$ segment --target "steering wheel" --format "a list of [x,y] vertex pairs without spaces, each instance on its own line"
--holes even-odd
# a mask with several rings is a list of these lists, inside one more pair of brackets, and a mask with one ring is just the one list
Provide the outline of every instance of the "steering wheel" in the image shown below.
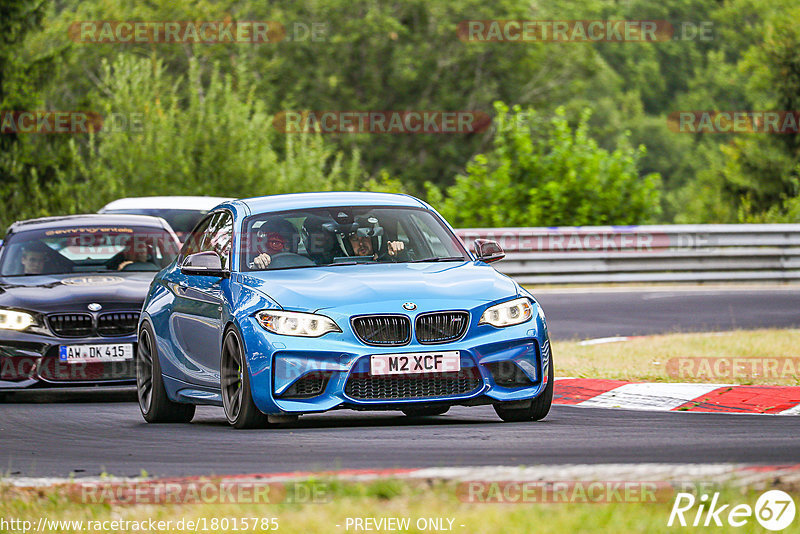
[[313,261],[299,254],[288,252],[282,252],[271,256],[271,261],[267,269],[274,268],[300,267],[317,265]]
[[151,262],[134,262],[127,265],[120,270],[124,271],[156,271],[160,270],[157,265]]

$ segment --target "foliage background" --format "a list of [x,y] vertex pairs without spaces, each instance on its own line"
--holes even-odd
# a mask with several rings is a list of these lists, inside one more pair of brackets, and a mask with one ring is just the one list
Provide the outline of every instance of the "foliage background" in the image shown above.
[[[128,3],[105,0],[0,0],[0,110],[90,110],[108,114],[142,114],[141,128],[104,129],[92,135],[0,135],[0,223],[42,215],[92,211],[120,196],[183,194],[246,196],[310,190],[359,189],[408,192],[429,200],[457,225],[565,225],[664,222],[800,222],[800,135],[674,133],[667,126],[667,115],[677,110],[800,110],[800,7],[795,0],[568,0],[557,2],[450,0],[369,0],[268,3],[251,0]],[[603,19],[668,20],[677,28],[684,22],[711,27],[711,37],[652,43],[468,43],[457,39],[458,22],[477,19]],[[273,20],[285,26],[323,24],[323,40],[299,39],[263,44],[98,44],[73,42],[68,32],[71,23],[89,20]],[[493,127],[484,133],[449,135],[284,135],[272,127],[272,117],[283,110],[480,110],[493,114]]]

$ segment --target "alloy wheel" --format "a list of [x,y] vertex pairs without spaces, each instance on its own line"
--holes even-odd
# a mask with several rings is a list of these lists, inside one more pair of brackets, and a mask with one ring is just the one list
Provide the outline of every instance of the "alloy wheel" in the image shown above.
[[224,407],[228,421],[236,421],[242,408],[242,398],[244,383],[242,353],[238,340],[235,335],[229,334],[226,338],[223,347],[221,378],[222,394]]
[[152,343],[150,335],[147,329],[142,329],[138,345],[137,354],[137,392],[140,407],[143,413],[148,413],[152,404],[153,386],[153,358]]

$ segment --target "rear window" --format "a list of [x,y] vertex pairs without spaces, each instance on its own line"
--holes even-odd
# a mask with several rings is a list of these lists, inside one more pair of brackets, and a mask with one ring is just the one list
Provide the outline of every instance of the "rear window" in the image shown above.
[[186,236],[191,231],[209,210],[171,209],[145,209],[137,208],[135,209],[120,209],[104,210],[103,213],[143,215],[161,217],[167,221],[178,236],[182,242]]

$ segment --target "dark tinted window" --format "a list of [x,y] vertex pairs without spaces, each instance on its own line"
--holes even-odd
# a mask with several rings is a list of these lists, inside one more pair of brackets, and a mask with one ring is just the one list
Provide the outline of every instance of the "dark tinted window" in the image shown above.
[[144,215],[160,217],[165,219],[176,233],[181,240],[185,239],[186,237],[207,212],[207,210],[167,209],[116,209],[103,211],[106,213],[114,213]]
[[233,220],[231,214],[227,212],[219,212],[213,217],[204,237],[202,247],[202,251],[214,251],[220,256],[223,268],[229,268],[230,256],[233,234]]
[[135,271],[157,271],[169,264],[177,253],[178,245],[173,236],[162,229],[119,225],[80,225],[40,230],[25,231],[12,234],[4,244],[0,258],[0,275],[5,276],[52,274],[63,274],[81,272]]
[[184,258],[189,255],[202,251],[203,239],[208,228],[214,218],[213,214],[205,218],[191,233],[184,243],[181,253],[181,257]]
[[[435,214],[425,209],[396,207],[361,206],[318,208],[259,214],[248,217],[243,223],[241,270],[259,270],[267,262],[267,269],[277,269],[378,262],[443,261],[469,260],[460,242]],[[262,261],[265,254],[271,258],[269,262]]]

